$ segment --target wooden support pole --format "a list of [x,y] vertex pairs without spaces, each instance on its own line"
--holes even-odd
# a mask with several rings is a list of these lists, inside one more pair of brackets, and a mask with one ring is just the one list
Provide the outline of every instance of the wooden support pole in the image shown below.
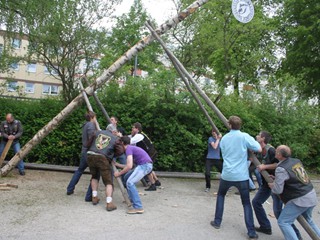
[[4,160],[5,160],[5,158],[12,144],[13,140],[14,139],[9,139],[11,140],[8,140],[2,153],[0,159],[0,169],[2,165]]
[[[49,122],[41,129],[35,134],[33,138],[28,141],[21,149],[4,167],[0,169],[0,176],[6,176],[18,163],[22,159],[32,150],[32,148],[38,144],[65,119],[82,103],[84,95],[80,94],[72,101],[58,114]],[[86,88],[86,93],[91,94],[97,89],[110,80],[118,69],[119,69],[130,60],[139,52],[143,50],[146,47],[154,40],[152,36],[149,35],[144,37],[126,52],[119,58],[107,69],[105,69],[99,77],[95,79],[95,82]],[[184,20],[202,6],[209,1],[207,0],[197,0],[185,9],[174,16],[158,27],[157,32],[159,34],[163,34],[174,27],[179,23]]]
[[[94,91],[93,94],[92,94],[98,106],[102,112],[105,118],[106,118],[109,123],[111,123],[111,121],[110,117],[105,109],[103,105],[99,99],[96,93]],[[90,83],[89,83],[87,78],[85,77],[83,78],[86,83],[86,84],[90,85]]]
[[[205,108],[196,94],[192,89],[189,84],[182,71],[171,56],[167,53],[167,48],[163,50],[165,50],[173,64],[175,68],[179,74],[181,78],[185,84],[188,90],[191,94],[201,110],[207,119],[212,128],[213,129],[215,130],[218,135],[220,133],[218,129],[212,120],[210,116]],[[150,23],[146,23],[147,28],[151,31],[152,34],[155,34],[155,32],[152,27]],[[158,40],[157,37],[156,39]]]
[[[118,177],[116,178],[121,191],[124,199],[128,207],[131,206],[131,202],[128,197],[127,192],[124,188],[121,178],[122,177]],[[81,80],[79,82],[80,89],[82,90],[83,96],[87,105],[87,107],[90,111],[94,111],[93,110],[87,95],[84,90],[83,87]],[[114,172],[116,172],[118,171],[116,167],[112,164],[111,163]],[[96,124],[98,130],[101,130],[99,125],[97,120],[96,122],[97,126]]]
[[[152,28],[150,23],[146,23],[147,28],[148,27],[152,34],[155,38],[161,45],[173,63],[175,67],[178,66],[179,71],[179,75],[181,71],[183,73],[194,86],[199,94],[200,94],[207,103],[215,112],[219,118],[229,130],[231,128],[230,127],[227,120],[223,114],[221,112],[215,105],[206,95],[200,88],[189,73],[187,71],[181,63],[166,46],[164,42],[162,40]],[[300,215],[297,219],[298,221],[305,230],[313,240],[320,240],[320,239],[310,226],[306,221],[304,217]],[[252,160],[253,164],[257,167],[261,164],[254,154],[250,152],[249,156]],[[265,180],[269,183],[273,182],[273,181],[270,177],[267,171],[263,170],[261,173]]]

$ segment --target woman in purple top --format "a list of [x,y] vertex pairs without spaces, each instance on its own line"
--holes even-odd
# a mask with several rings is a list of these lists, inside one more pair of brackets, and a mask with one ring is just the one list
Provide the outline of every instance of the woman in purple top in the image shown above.
[[144,212],[140,198],[138,192],[136,188],[135,183],[139,182],[143,177],[151,172],[153,167],[151,159],[147,152],[145,152],[142,148],[130,145],[130,138],[126,136],[119,138],[123,144],[126,151],[127,160],[127,164],[123,165],[116,162],[114,162],[115,166],[122,168],[122,170],[114,173],[115,178],[123,175],[133,168],[133,164],[137,165],[136,166],[133,172],[128,179],[126,183],[128,194],[130,199],[132,203],[133,208],[127,211],[128,214],[141,214]]

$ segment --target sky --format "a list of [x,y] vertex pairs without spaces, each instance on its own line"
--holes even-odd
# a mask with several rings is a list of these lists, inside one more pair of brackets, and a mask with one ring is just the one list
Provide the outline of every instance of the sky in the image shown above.
[[[175,7],[173,1],[174,0],[142,0],[142,2],[148,14],[152,16],[155,20],[158,25],[162,24],[163,23],[168,19],[169,19],[176,14]],[[116,7],[115,15],[120,15],[129,11],[130,7],[134,4],[134,0],[123,0],[122,4]]]

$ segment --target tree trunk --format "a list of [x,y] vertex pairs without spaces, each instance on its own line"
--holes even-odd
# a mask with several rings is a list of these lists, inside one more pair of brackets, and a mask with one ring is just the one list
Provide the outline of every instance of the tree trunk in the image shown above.
[[[53,130],[69,115],[80,105],[83,100],[82,94],[80,94],[72,101],[57,115],[46,125],[22,148],[0,171],[0,176],[6,176],[18,163],[22,159],[31,151],[33,147],[40,143],[43,138],[45,137]],[[145,37],[137,43],[131,48],[115,62],[107,69],[103,72],[101,76],[97,78],[95,82],[86,88],[85,90],[87,94],[92,95],[94,91],[108,81],[112,77],[115,72],[131,59],[140,51],[141,51],[152,42],[154,38],[150,35]],[[163,24],[156,30],[157,34],[163,34],[175,26],[180,22],[197,10],[200,7],[205,4],[209,0],[198,0],[189,6],[184,10]]]

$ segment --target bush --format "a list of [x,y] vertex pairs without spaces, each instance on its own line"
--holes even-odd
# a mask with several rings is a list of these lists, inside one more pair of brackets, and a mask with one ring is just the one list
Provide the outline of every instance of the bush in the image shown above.
[[[159,153],[158,160],[155,164],[155,169],[165,171],[187,171],[202,172],[204,168],[204,161],[207,149],[207,140],[210,135],[211,128],[199,108],[186,92],[175,93],[176,85],[174,76],[169,73],[164,76],[162,72],[160,81],[157,77],[151,81],[137,78],[129,79],[127,84],[120,89],[116,83],[111,83],[97,94],[110,116],[114,115],[118,117],[120,125],[130,134],[132,123],[141,122],[145,133],[150,137]],[[268,131],[273,135],[272,145],[277,146],[281,144],[287,144],[292,148],[293,156],[301,159],[308,168],[320,172],[320,151],[319,110],[317,106],[310,106],[307,102],[297,101],[280,107],[266,95],[261,97],[258,102],[251,98],[225,95],[217,105],[226,118],[232,115],[239,115],[244,122],[242,130],[255,137],[262,129]],[[81,127],[84,121],[83,115],[87,111],[84,105],[75,111],[26,156],[25,161],[32,162],[65,165],[78,165],[81,146]],[[16,118],[22,122],[24,129],[24,133],[21,141],[22,145],[28,141],[45,125],[64,108],[64,104],[60,101],[49,99],[44,99],[40,101],[13,101],[9,99],[0,99],[2,109],[1,116],[4,120],[5,113],[10,112],[14,114]],[[227,129],[211,110],[208,110],[219,130],[225,135]],[[105,127],[107,123],[97,106],[92,102],[93,109],[96,111],[101,128]]]

